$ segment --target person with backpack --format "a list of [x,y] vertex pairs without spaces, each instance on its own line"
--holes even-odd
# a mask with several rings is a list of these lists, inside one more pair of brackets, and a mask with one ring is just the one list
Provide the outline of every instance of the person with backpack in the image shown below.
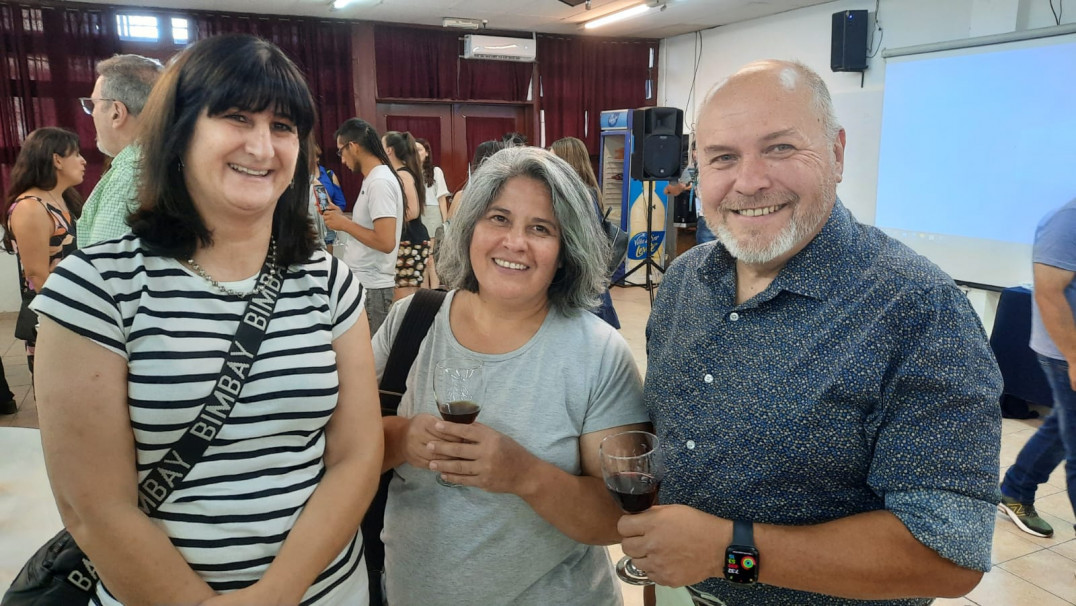
[[[622,431],[649,427],[641,397],[641,381],[628,345],[617,331],[587,310],[595,306],[605,285],[609,244],[598,227],[591,198],[571,167],[551,153],[535,147],[513,147],[494,154],[471,176],[443,244],[439,275],[449,289],[411,363],[397,416],[383,417],[386,447],[383,471],[393,470],[384,517],[385,581],[388,602],[394,606],[437,604],[527,605],[574,604],[584,595],[589,606],[618,606],[622,599],[605,546],[618,541],[616,523],[622,513],[603,483],[598,451],[602,438]],[[476,422],[469,424],[444,421],[438,414],[432,376],[438,361],[461,357],[480,363],[486,381]],[[397,302],[372,342],[378,379],[400,368],[387,369],[393,344],[414,329],[406,314],[425,291]],[[463,486],[451,487],[438,483],[438,479]]]
[[331,170],[324,167],[320,162],[322,150],[319,144],[315,143],[313,145],[314,159],[317,169],[315,173],[317,180],[325,189],[332,203],[342,210],[346,210],[346,199],[336,174]]

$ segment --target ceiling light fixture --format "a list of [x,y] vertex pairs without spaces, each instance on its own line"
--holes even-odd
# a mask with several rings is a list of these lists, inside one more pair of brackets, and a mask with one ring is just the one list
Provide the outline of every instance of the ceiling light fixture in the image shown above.
[[488,20],[483,19],[450,17],[443,17],[442,22],[442,27],[449,28],[467,29],[472,30],[484,29],[488,23]]
[[624,20],[642,15],[650,11],[652,7],[645,4],[639,4],[629,8],[609,14],[599,18],[586,22],[583,27],[586,29],[593,29]]
[[[359,0],[333,0],[330,4],[330,10],[340,10],[354,3]],[[373,7],[382,4],[383,0],[366,0],[368,7]]]

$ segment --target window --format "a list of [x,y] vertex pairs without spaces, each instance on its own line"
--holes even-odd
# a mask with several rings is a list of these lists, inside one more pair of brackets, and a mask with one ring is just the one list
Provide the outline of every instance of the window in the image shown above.
[[121,40],[145,42],[156,42],[160,40],[159,21],[155,15],[120,14],[116,16],[118,33]]
[[140,14],[126,13],[116,15],[117,28],[121,41],[129,42],[158,44],[164,47],[184,47],[190,42],[190,24],[187,18],[171,16],[161,16],[150,14]]
[[189,24],[188,20],[184,18],[172,17],[171,20],[172,34],[172,38],[175,45],[180,46],[186,45],[190,41],[189,36]]

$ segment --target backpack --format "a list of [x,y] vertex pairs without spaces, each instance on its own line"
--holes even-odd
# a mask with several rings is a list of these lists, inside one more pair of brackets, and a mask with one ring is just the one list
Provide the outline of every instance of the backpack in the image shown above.
[[333,203],[337,205],[342,210],[346,210],[347,201],[340,186],[336,185],[333,180],[334,174],[331,170],[319,165],[319,173],[318,180],[324,187]]

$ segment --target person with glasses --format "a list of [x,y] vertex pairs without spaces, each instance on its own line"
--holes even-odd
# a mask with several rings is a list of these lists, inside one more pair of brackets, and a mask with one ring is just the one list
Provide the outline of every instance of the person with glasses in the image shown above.
[[77,244],[81,248],[95,243],[120,237],[130,230],[126,220],[128,214],[137,208],[137,187],[141,150],[134,142],[142,111],[152,87],[163,68],[156,60],[132,54],[114,56],[99,63],[96,68],[98,77],[90,97],[79,98],[83,111],[93,118],[98,149],[112,159],[110,168],[102,176],[86,201],[83,214],[79,220]]
[[348,219],[337,206],[331,205],[324,211],[323,217],[327,227],[338,232],[343,231],[356,240],[346,246],[342,258],[366,290],[366,308],[371,334],[375,334],[385,319],[392,303],[396,278],[396,263],[404,217],[404,189],[400,177],[391,167],[391,163],[377,131],[368,123],[358,118],[351,118],[343,123],[336,132],[337,152],[346,168],[364,176],[360,193],[354,205],[352,219]]

